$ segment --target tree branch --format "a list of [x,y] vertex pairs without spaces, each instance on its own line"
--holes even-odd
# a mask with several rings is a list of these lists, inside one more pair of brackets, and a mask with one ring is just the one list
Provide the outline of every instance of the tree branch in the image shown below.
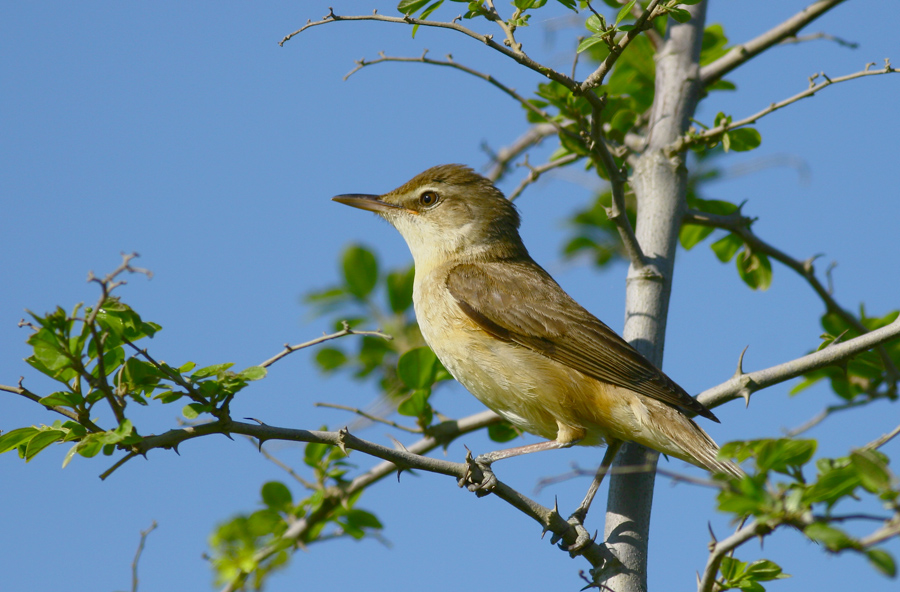
[[591,123],[591,152],[597,155],[608,174],[612,198],[610,207],[605,209],[607,216],[616,226],[625,251],[633,270],[638,273],[643,272],[647,264],[645,256],[627,215],[625,204],[625,187],[627,180],[626,174],[618,167],[610,151],[602,134],[599,109],[593,108]]
[[[715,138],[729,130],[752,124],[763,117],[800,100],[814,95],[819,91],[830,85],[868,76],[887,74],[897,72],[886,58],[884,68],[877,70],[870,70],[874,63],[867,64],[864,70],[836,78],[830,78],[823,73],[814,75],[809,78],[809,88],[787,99],[771,104],[764,109],[750,116],[735,122],[725,123],[699,133],[683,136],[666,148],[667,153],[671,155],[679,152],[690,146]],[[814,83],[820,77],[824,78],[824,82]]]
[[[279,540],[254,554],[254,564],[263,561],[284,548],[284,542],[297,542],[318,522],[326,518],[330,510],[358,491],[399,470],[416,469],[462,478],[472,469],[469,465],[428,457],[423,455],[459,436],[485,427],[500,420],[492,411],[486,411],[460,420],[444,422],[433,428],[430,435],[403,449],[391,449],[353,436],[345,428],[337,432],[309,431],[219,420],[210,423],[170,430],[160,435],[147,437],[133,448],[135,453],[144,454],[153,448],[175,448],[185,440],[212,434],[241,434],[261,441],[278,440],[321,443],[339,447],[346,451],[356,450],[385,460],[342,488],[332,487],[326,491],[325,499],[317,511],[291,525]],[[538,522],[543,528],[569,546],[578,539],[575,530],[559,513],[556,508],[546,508],[499,481],[492,493]],[[610,558],[599,544],[591,543],[582,555],[595,567],[601,566]],[[249,572],[242,572],[223,590],[238,590],[248,576]]]
[[[869,331],[853,314],[841,307],[831,294],[831,290],[825,287],[816,277],[812,258],[802,262],[793,258],[759,238],[750,228],[751,220],[738,213],[729,215],[720,215],[690,210],[686,214],[684,220],[687,223],[724,229],[740,237],[751,250],[764,254],[782,263],[803,277],[824,303],[827,311],[834,313],[861,334]],[[884,347],[878,346],[878,352],[889,375],[895,383],[900,380],[900,372]]]
[[314,339],[294,346],[285,343],[283,351],[269,359],[259,364],[259,366],[265,368],[270,366],[279,360],[295,351],[313,346],[321,343],[327,341],[350,335],[373,336],[383,338],[390,341],[393,337],[378,330],[372,331],[360,331],[351,329],[347,321],[342,321],[343,330],[330,334],[324,334],[320,337]]
[[698,584],[698,592],[712,592],[716,583],[716,577],[723,558],[730,552],[744,543],[756,537],[765,535],[771,532],[774,528],[754,520],[727,538],[721,541],[712,541],[711,546],[711,551],[703,574]]
[[513,89],[505,85],[489,74],[483,73],[453,61],[452,56],[448,54],[446,61],[436,60],[427,57],[428,49],[419,58],[386,56],[383,52],[379,54],[379,58],[369,61],[363,59],[356,62],[356,67],[344,76],[345,80],[364,67],[376,64],[388,62],[422,63],[453,68],[464,72],[488,82],[518,102],[526,109],[545,120],[547,124],[553,126],[556,133],[568,135],[576,139],[581,139],[578,135],[562,126],[548,113],[537,107],[530,101],[520,95]]
[[731,48],[725,55],[700,69],[700,76],[701,86],[706,87],[762,52],[788,38],[796,35],[799,30],[829,10],[841,3],[845,0],[821,0],[808,6],[801,11],[770,30],[749,41]]
[[[309,21],[301,28],[287,35],[278,44],[282,46],[286,42],[307,29],[312,27],[340,21],[365,20],[377,21],[409,25],[449,29],[463,34],[483,43],[492,49],[512,59],[525,67],[561,84],[570,90],[580,90],[579,84],[567,76],[537,62],[520,51],[515,51],[493,40],[493,35],[483,35],[455,22],[432,21],[419,19],[406,15],[402,17],[394,17],[381,15],[374,12],[370,15],[339,16],[335,14],[331,8],[329,14],[318,21]],[[599,97],[587,91],[584,95],[591,102],[599,101]]]
[[729,380],[703,392],[696,398],[710,409],[742,396],[748,397],[753,392],[786,381],[817,369],[831,365],[882,344],[900,336],[900,316],[890,324],[845,342],[832,344],[821,350],[788,362],[750,373],[744,373],[740,370]]
[[496,184],[508,170],[512,161],[524,152],[540,143],[547,137],[558,133],[555,125],[548,123],[539,123],[531,127],[511,144],[502,148],[493,154],[488,151],[494,165],[485,176]]

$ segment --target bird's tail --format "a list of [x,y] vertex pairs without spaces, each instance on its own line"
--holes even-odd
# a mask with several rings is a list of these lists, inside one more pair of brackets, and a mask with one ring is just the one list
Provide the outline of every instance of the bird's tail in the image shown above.
[[739,466],[732,462],[718,459],[719,448],[715,441],[698,425],[692,419],[682,416],[685,421],[679,429],[669,430],[668,436],[678,448],[684,451],[682,455],[672,453],[676,457],[706,469],[713,473],[724,473],[739,478],[746,474]]

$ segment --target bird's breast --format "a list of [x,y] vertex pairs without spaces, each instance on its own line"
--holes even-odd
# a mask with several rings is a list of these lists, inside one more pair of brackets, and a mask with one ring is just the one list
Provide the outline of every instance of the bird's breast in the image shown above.
[[417,275],[414,291],[414,305],[420,329],[426,341],[448,371],[480,401],[521,429],[548,439],[569,442],[577,440],[586,445],[598,445],[606,439],[604,424],[612,423],[608,418],[611,405],[603,384],[527,348],[497,338],[485,331],[465,314],[438,276],[428,275],[420,279]]

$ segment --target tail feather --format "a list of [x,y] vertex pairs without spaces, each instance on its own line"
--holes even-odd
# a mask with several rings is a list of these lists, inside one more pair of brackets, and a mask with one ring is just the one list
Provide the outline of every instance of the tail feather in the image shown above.
[[685,424],[689,424],[690,428],[672,430],[667,435],[672,439],[674,444],[684,452],[684,456],[674,455],[686,461],[706,469],[713,473],[724,473],[740,479],[746,473],[737,465],[730,461],[718,459],[719,448],[715,441],[699,426],[692,420],[685,417]]

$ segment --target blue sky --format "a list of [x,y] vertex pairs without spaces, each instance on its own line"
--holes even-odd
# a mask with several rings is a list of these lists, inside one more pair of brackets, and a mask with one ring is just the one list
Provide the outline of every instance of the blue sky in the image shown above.
[[[285,344],[306,341],[328,327],[299,301],[302,294],[337,281],[339,251],[350,240],[367,244],[391,267],[410,261],[403,240],[387,224],[329,201],[337,193],[388,191],[429,166],[453,161],[484,167],[483,141],[498,149],[525,130],[522,110],[494,88],[464,74],[420,65],[385,64],[341,80],[360,57],[449,53],[527,94],[540,77],[456,34],[383,24],[340,23],[314,28],[279,48],[280,38],[328,10],[311,2],[228,3],[8,3],[0,27],[0,219],[5,244],[0,254],[0,381],[48,393],[50,386],[25,365],[27,331],[16,327],[26,308],[37,311],[97,300],[86,272],[106,273],[118,264],[120,251],[137,251],[154,278],[132,277],[119,295],[164,330],[148,346],[166,362],[258,364]],[[208,589],[212,576],[201,556],[213,526],[233,514],[255,510],[262,482],[288,478],[246,442],[207,437],[126,465],[103,483],[96,477],[110,465],[109,458],[81,459],[59,468],[68,446],[52,447],[27,465],[10,453],[0,456],[0,587],[13,592],[38,589],[121,590],[130,587],[130,565],[140,532],[156,520],[141,563],[141,590]],[[761,148],[722,160],[727,167],[769,163],[755,174],[730,176],[709,187],[707,197],[742,202],[761,236],[799,259],[822,253],[820,268],[835,260],[835,295],[845,307],[881,315],[900,306],[895,258],[900,207],[896,187],[900,76],[890,75],[841,84],[760,121]],[[359,502],[382,518],[390,549],[373,540],[327,542],[295,556],[291,568],[271,579],[269,591],[336,584],[351,590],[383,582],[395,590],[455,590],[472,579],[489,588],[580,588],[577,570],[587,567],[539,540],[540,528],[495,498],[476,499],[443,476],[423,475],[381,482]],[[802,280],[776,263],[772,289],[754,294],[704,246],[678,256],[665,359],[666,372],[693,393],[730,378],[740,351],[749,344],[744,368],[757,370],[801,355],[817,345],[822,306]],[[824,40],[779,47],[730,76],[739,92],[717,94],[705,102],[697,118],[708,123],[720,109],[739,118],[802,90],[812,73],[847,74],[890,56],[900,63],[896,16],[872,0],[846,3],[809,27],[860,43],[855,51]],[[519,199],[524,239],[533,255],[583,304],[618,331],[622,327],[625,267],[600,272],[561,258],[566,216],[582,206],[597,187],[591,177],[573,168],[546,176]],[[364,407],[376,397],[373,388],[318,374],[309,351],[286,358],[236,402],[233,412],[291,428],[339,427],[353,420],[345,414],[312,406],[318,400]],[[720,535],[728,532],[727,518],[714,512],[712,492],[660,479],[655,495],[650,586],[691,588],[706,559],[707,520]],[[741,549],[740,558],[770,557],[796,577],[771,584],[770,590],[842,589],[893,590],[895,586],[856,557],[831,557],[793,531]],[[736,402],[716,411],[722,425],[705,425],[716,440],[778,436],[836,400],[825,388],[814,388],[792,399],[785,384],[756,394],[748,410]],[[832,418],[811,432],[824,455],[842,455],[896,426],[897,407],[880,404]],[[722,22],[731,41],[747,40],[798,11],[803,2],[713,2],[708,22]],[[514,459],[500,465],[499,477],[529,493],[539,478],[599,462],[600,451],[582,448]],[[526,50],[552,66],[569,70],[568,36],[582,34],[556,9],[519,33]],[[53,415],[20,397],[0,395],[0,431],[55,420]],[[483,409],[461,386],[442,389],[435,404],[444,414],[460,416]],[[178,406],[156,407],[135,414],[142,433],[161,432],[176,423]],[[574,508],[587,481],[559,485],[536,496],[543,504]],[[477,452],[492,449],[485,437],[473,436],[448,448],[448,459],[463,460],[463,442]],[[273,443],[267,446],[288,464],[301,465],[302,447]],[[387,430],[373,426],[358,435],[388,444]],[[358,2],[333,3],[339,15],[365,11]],[[605,499],[598,499],[588,525],[598,529]],[[356,452],[350,459],[363,468],[374,463]],[[518,173],[501,186],[508,191],[518,184]],[[900,442],[885,449],[897,459]],[[672,469],[700,473],[672,461]],[[900,542],[888,547],[900,558]]]

